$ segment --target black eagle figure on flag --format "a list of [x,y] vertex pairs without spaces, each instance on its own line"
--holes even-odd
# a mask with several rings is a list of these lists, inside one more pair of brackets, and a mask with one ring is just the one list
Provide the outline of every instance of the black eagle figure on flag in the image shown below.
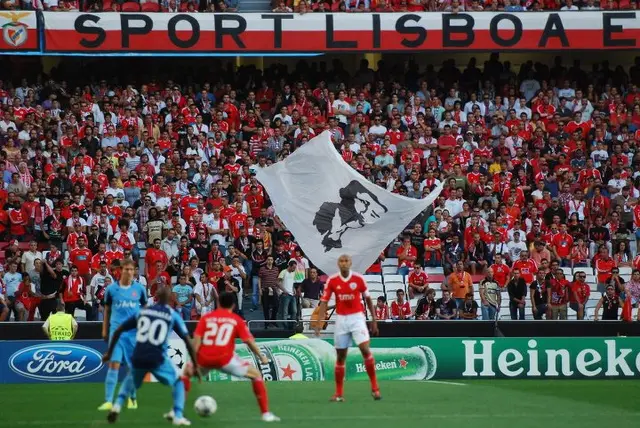
[[340,202],[324,202],[316,213],[313,224],[323,237],[322,244],[326,252],[342,247],[342,237],[349,229],[360,229],[379,220],[382,214],[388,212],[388,208],[380,202],[377,196],[363,186],[360,182],[354,180],[339,190]]

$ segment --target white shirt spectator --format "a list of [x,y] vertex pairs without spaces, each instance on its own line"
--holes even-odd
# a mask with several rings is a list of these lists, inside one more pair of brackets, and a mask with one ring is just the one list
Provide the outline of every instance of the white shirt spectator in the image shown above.
[[529,101],[534,97],[541,87],[538,81],[534,79],[525,79],[521,84],[519,90],[524,96],[527,101]]
[[369,134],[372,134],[378,136],[384,136],[387,132],[387,128],[383,125],[372,125],[369,129]]
[[293,272],[289,272],[288,269],[284,269],[284,270],[280,272],[279,277],[278,275],[279,280],[282,280],[282,287],[288,294],[293,295],[294,291],[294,286],[296,274],[295,269]]
[[[338,99],[336,99],[332,104],[332,111],[345,112],[349,112],[350,110],[350,105],[346,101],[342,101]],[[340,123],[346,124],[348,123],[346,115],[334,113],[337,119]]]

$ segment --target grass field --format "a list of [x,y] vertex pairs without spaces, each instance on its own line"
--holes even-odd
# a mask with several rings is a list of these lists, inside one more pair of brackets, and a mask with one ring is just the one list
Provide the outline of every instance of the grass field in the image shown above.
[[[329,403],[328,398],[333,394],[333,384],[328,382],[296,383],[279,382],[267,384],[272,409],[283,421],[275,426],[302,428],[403,428],[407,427],[542,428],[556,427],[571,428],[625,428],[640,427],[640,381],[550,381],[484,380],[453,383],[425,382],[385,382],[380,385],[384,400],[376,402],[369,395],[368,382],[346,382],[345,403]],[[103,399],[103,384],[40,384],[36,385],[2,385],[0,397],[0,425],[7,428],[20,427],[77,428],[107,426],[106,415],[95,410]],[[186,413],[196,427],[256,427],[266,425],[259,420],[259,413],[249,384],[245,382],[196,384],[188,398]],[[170,390],[158,384],[146,384],[139,392],[139,410],[124,411],[116,426],[131,428],[171,426],[160,417],[171,406]],[[214,396],[218,403],[218,412],[210,418],[203,419],[196,416],[192,407],[196,396],[205,394]]]

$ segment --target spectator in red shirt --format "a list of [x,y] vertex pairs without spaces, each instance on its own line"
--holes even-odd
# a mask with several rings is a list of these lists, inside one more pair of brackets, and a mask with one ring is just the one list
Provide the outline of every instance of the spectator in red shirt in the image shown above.
[[398,289],[396,292],[397,299],[392,302],[391,307],[391,318],[395,320],[407,320],[412,318],[412,313],[410,303],[407,301],[405,301],[405,295],[404,290]]
[[566,267],[571,267],[571,258],[570,256],[573,245],[573,239],[567,232],[567,225],[563,223],[560,226],[560,232],[552,238],[552,246],[553,252],[556,258],[560,260],[561,266]]
[[617,267],[615,260],[609,256],[609,252],[606,246],[603,245],[599,247],[598,256],[597,254],[594,267],[597,277],[597,291],[602,295],[605,291],[605,285],[607,281],[611,278],[613,269]]
[[574,273],[574,279],[570,286],[571,294],[569,300],[571,309],[573,309],[577,314],[577,320],[584,320],[585,311],[585,307],[590,295],[590,286],[586,282],[586,275],[584,271],[578,271]]
[[380,296],[377,298],[376,311],[376,319],[380,321],[383,321],[389,319],[389,308],[386,302],[386,298],[384,296]]
[[559,267],[554,274],[554,278],[549,280],[549,286],[547,289],[547,302],[549,314],[548,315],[548,319],[556,320],[558,319],[563,320],[567,320],[567,304],[569,300],[569,296],[571,291],[569,281],[565,279],[565,274]]
[[428,275],[424,272],[420,263],[415,261],[414,265],[414,269],[409,275],[407,281],[409,299],[413,299],[417,297],[422,297],[429,287],[428,282]]
[[408,275],[410,269],[413,265],[417,258],[417,249],[411,245],[410,238],[408,235],[403,238],[403,242],[396,252],[396,256],[398,259],[398,274],[405,276]]

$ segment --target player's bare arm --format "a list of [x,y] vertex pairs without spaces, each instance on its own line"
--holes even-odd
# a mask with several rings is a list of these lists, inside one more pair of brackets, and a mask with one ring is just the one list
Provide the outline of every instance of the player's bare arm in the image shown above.
[[255,341],[256,340],[250,340],[245,342],[246,344],[253,353],[257,356],[261,363],[262,364],[267,364],[269,361],[267,357],[261,352]]
[[192,375],[197,377],[200,383],[202,380],[202,376],[199,368],[197,362],[197,350],[195,346],[196,344],[199,349],[201,338],[196,336],[194,339],[195,344],[194,345],[189,337],[184,337],[183,339],[188,352],[192,362],[192,371],[193,371]]
[[379,332],[377,324],[376,313],[375,309],[374,304],[370,296],[367,296],[365,300],[366,300],[367,307],[371,315],[371,321],[370,325],[371,333],[372,335],[376,336],[380,333]]
[[105,341],[108,340],[109,331],[110,311],[111,306],[109,305],[105,305],[104,308],[103,320],[102,331],[102,337]]

